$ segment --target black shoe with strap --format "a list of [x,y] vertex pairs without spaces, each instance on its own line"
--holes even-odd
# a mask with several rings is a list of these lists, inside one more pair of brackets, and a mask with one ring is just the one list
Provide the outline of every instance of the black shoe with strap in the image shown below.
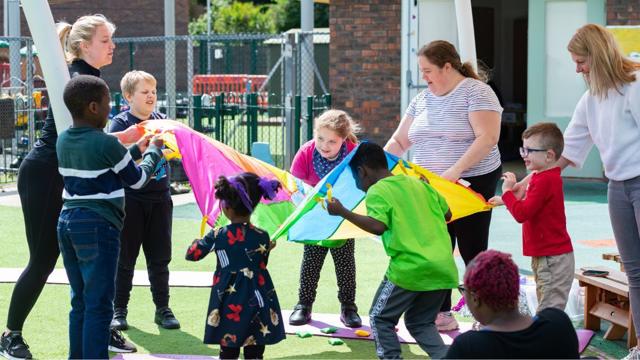
[[29,347],[24,340],[20,332],[10,332],[6,334],[2,334],[0,338],[0,354],[6,358],[11,360],[26,359],[32,359],[32,355],[30,351],[29,352]]
[[340,319],[343,324],[348,327],[353,328],[361,327],[362,323],[361,319],[357,312],[357,306],[354,304],[342,304],[341,308],[341,312]]
[[155,315],[155,320],[154,318],[155,323],[159,325],[165,329],[180,329],[180,323],[176,318],[172,311],[169,307],[162,307],[164,308],[157,309]]
[[117,353],[130,353],[138,351],[135,345],[126,340],[118,330],[112,329],[110,331],[110,340],[108,348],[109,351]]
[[304,325],[310,322],[311,320],[312,306],[298,303],[294,308],[294,310],[291,314],[289,318],[289,324],[295,326],[299,326]]
[[128,310],[125,308],[115,308],[113,318],[110,325],[111,328],[117,330],[128,330],[128,323],[126,317],[127,319]]

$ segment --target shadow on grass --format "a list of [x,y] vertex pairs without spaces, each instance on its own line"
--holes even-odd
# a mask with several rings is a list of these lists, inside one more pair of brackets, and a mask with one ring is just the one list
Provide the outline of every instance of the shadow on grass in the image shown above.
[[135,327],[130,326],[129,330],[126,332],[126,336],[139,347],[145,348],[138,351],[147,352],[151,354],[181,354],[218,356],[218,350],[214,350],[206,346],[201,339],[179,329],[175,330],[168,330],[158,327],[159,334],[149,333],[141,330]]

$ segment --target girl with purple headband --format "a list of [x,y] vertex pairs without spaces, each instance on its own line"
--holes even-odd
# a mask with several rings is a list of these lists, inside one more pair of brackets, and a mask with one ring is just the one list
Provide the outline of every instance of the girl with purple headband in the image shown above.
[[273,199],[281,185],[278,181],[259,177],[252,173],[243,173],[234,177],[219,177],[215,185],[215,197],[220,200],[220,206],[225,216],[230,220],[230,224],[210,231],[203,239],[195,240],[187,251],[186,260],[198,261],[214,250],[217,257],[217,265],[213,280],[203,343],[220,345],[220,359],[238,359],[240,354],[240,348],[244,346],[244,359],[262,359],[266,345],[278,343],[285,338],[284,327],[280,307],[273,283],[266,267],[270,250],[274,247],[267,232],[253,226],[250,222],[251,214],[262,198]]

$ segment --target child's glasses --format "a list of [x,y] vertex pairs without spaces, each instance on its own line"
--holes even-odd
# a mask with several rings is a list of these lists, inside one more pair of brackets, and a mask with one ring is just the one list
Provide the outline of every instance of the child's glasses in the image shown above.
[[546,149],[539,149],[524,147],[520,147],[519,150],[520,155],[524,158],[525,157],[529,155],[530,153],[535,152],[545,152],[548,150]]

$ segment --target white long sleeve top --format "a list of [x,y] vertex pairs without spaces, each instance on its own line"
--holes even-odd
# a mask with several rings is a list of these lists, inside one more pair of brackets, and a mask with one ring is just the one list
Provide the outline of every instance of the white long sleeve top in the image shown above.
[[640,176],[640,71],[636,71],[636,81],[622,87],[619,93],[616,89],[609,90],[606,100],[592,95],[587,91],[578,102],[571,120],[564,134],[565,147],[562,156],[574,163],[578,168],[582,167],[591,148],[595,144],[600,153],[604,168],[606,177],[612,180],[623,181]]

